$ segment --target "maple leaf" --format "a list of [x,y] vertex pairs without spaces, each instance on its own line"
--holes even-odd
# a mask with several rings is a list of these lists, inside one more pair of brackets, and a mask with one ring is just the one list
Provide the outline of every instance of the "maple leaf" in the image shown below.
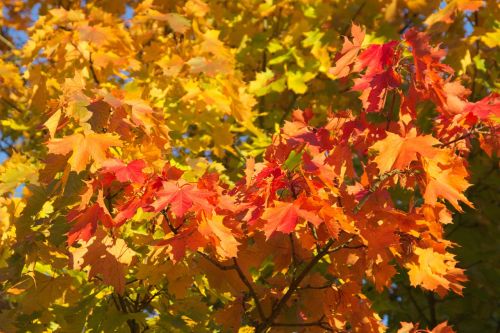
[[397,332],[398,333],[455,333],[455,331],[449,326],[448,325],[447,321],[446,321],[439,324],[431,330],[425,329],[419,329],[419,325],[417,324],[410,323],[406,322],[402,322],[400,323],[401,327]]
[[359,55],[356,65],[356,71],[367,70],[361,77],[354,80],[355,85],[350,89],[354,91],[362,91],[360,98],[366,111],[371,112],[379,111],[386,98],[388,90],[397,88],[401,83],[401,78],[394,66],[398,61],[400,52],[396,50],[398,44],[395,40],[381,45],[371,45]]
[[418,328],[418,326],[416,327],[413,323],[405,322],[400,322],[401,327],[402,328],[398,329],[397,333],[410,333],[414,332],[416,328]]
[[374,162],[376,163],[380,173],[385,173],[391,170],[398,169],[403,169],[409,166],[411,162],[417,160],[417,155],[430,158],[434,157],[438,153],[438,149],[433,146],[439,144],[441,142],[430,135],[421,136],[417,136],[414,130],[404,137],[394,133],[387,132],[387,137],[384,139],[376,142],[376,143],[370,147],[380,153],[374,158]]
[[212,206],[210,204],[207,200],[211,195],[211,193],[207,191],[198,189],[195,185],[187,183],[181,181],[177,182],[172,181],[168,181],[162,183],[162,189],[158,191],[156,195],[157,199],[152,204],[152,206],[157,213],[169,205],[171,210],[173,211],[176,216],[181,217],[189,210],[193,207],[193,205],[199,208],[210,211]]
[[63,94],[61,97],[61,103],[65,106],[64,109],[66,115],[70,117],[80,121],[80,122],[87,121],[92,115],[87,107],[91,103],[91,99],[84,93],[86,84],[84,77],[80,71],[75,71],[74,77],[65,79],[62,89],[63,89]]
[[149,18],[161,21],[166,21],[174,32],[177,32],[182,34],[186,32],[190,28],[191,24],[189,20],[182,16],[176,13],[161,13],[153,9],[149,9],[148,14]]
[[343,144],[339,144],[334,147],[333,152],[326,158],[326,162],[333,167],[334,173],[339,176],[342,181],[345,176],[350,177],[354,177],[355,173],[353,163],[353,155],[351,151],[349,146]]
[[361,48],[365,35],[365,30],[353,23],[351,27],[351,35],[353,36],[353,40],[351,41],[346,37],[344,37],[344,43],[341,51],[336,57],[335,66],[329,69],[329,74],[333,75],[336,78],[341,78],[347,76],[351,72],[351,68],[354,63]]
[[117,180],[121,182],[127,182],[129,181],[140,184],[144,183],[145,178],[142,169],[146,167],[146,163],[142,160],[135,160],[127,164],[117,159],[110,159],[102,162],[103,172],[106,173],[110,173],[114,174]]
[[100,229],[94,237],[80,247],[72,251],[71,258],[73,268],[81,270],[87,266],[91,266],[88,275],[89,279],[98,275],[102,277],[102,280],[105,284],[113,286],[117,293],[123,294],[125,290],[125,276],[127,268],[131,265],[136,255],[135,251],[129,248],[125,241],[121,239],[108,236]]
[[116,227],[120,226],[135,215],[138,209],[145,206],[143,200],[140,199],[142,198],[131,198],[133,199],[129,201],[122,205],[119,205],[117,208],[118,211],[113,220],[114,226]]
[[54,114],[52,114],[49,118],[44,124],[44,125],[49,131],[50,137],[53,138],[54,138],[57,128],[59,125],[60,120],[62,115],[62,111],[61,110],[57,110]]
[[387,67],[393,66],[395,60],[394,58],[396,54],[395,49],[398,44],[397,40],[382,44],[373,44],[369,46],[359,55],[358,60],[360,64],[360,69],[367,69],[367,74],[375,73],[384,71]]
[[86,107],[91,112],[91,116],[88,121],[91,126],[91,129],[95,132],[104,132],[108,128],[109,122],[109,118],[112,110],[110,105],[103,100],[97,100]]
[[115,41],[116,37],[113,32],[113,29],[109,27],[105,27],[100,24],[93,26],[85,25],[79,26],[78,31],[80,40],[89,42],[94,44],[99,47],[101,47],[105,45]]
[[291,233],[295,228],[299,218],[300,217],[307,221],[311,222],[315,225],[319,225],[322,221],[318,216],[311,212],[301,209],[293,202],[288,202],[274,201],[274,207],[270,207],[266,208],[262,216],[263,220],[267,221],[264,230],[267,239],[276,231],[279,231],[285,233]]
[[[499,125],[498,94],[484,95],[496,89],[494,49],[499,45],[495,1],[483,1],[478,13],[479,0],[346,1],[335,7],[320,1],[267,1],[221,5],[221,1],[187,0],[183,2],[92,0],[65,10],[58,0],[42,4],[41,15],[31,15],[35,1],[11,0],[1,2],[0,71],[0,273],[7,282],[0,301],[0,331],[39,331],[41,327],[55,327],[66,332],[140,330],[145,328],[144,311],[162,314],[146,322],[152,331],[164,330],[173,322],[179,331],[284,331],[288,330],[382,332],[386,330],[369,299],[364,280],[374,284],[376,291],[390,290],[392,296],[402,296],[406,281],[397,281],[398,288],[391,288],[398,263],[409,269],[411,282],[443,295],[448,289],[461,292],[464,275],[446,249],[453,244],[445,238],[444,225],[454,220],[448,206],[472,205],[465,195],[469,170],[482,184],[473,195],[481,207],[480,218],[489,217],[497,161]],[[431,329],[419,329],[418,324],[404,323],[400,333],[452,332],[446,322]],[[360,25],[343,26],[348,18],[368,22],[372,29],[368,35]],[[482,232],[485,247],[495,243],[489,232]],[[475,153],[477,135],[481,146],[491,157]],[[108,289],[94,285],[100,281],[114,287],[118,296]],[[436,39],[446,41],[447,48],[431,46]],[[18,41],[15,32],[27,32],[27,41]],[[400,314],[390,313],[391,332]],[[450,320],[465,314],[452,312],[456,306],[448,308]],[[81,271],[86,269],[90,282],[80,281]],[[49,154],[39,143],[47,135]],[[454,78],[454,68],[469,87]],[[295,107],[308,104],[312,108],[301,111]],[[388,41],[406,31],[402,40]],[[337,36],[351,28],[350,37]],[[361,104],[349,97],[360,94]],[[248,159],[244,175],[241,161]],[[42,122],[48,131],[39,131]],[[319,111],[313,118],[312,107]]]
[[0,165],[0,195],[13,191],[21,183],[27,183],[38,184],[38,172],[36,164],[26,156],[16,152],[14,152],[9,159],[7,159],[4,163]]
[[68,245],[71,246],[76,241],[80,239],[86,241],[88,241],[94,234],[97,228],[98,221],[100,221],[107,227],[113,226],[113,221],[104,203],[103,198],[102,191],[100,191],[96,202],[89,207],[82,209],[78,208],[73,210],[68,213],[67,218],[69,222],[74,222],[74,224],[68,233]]
[[453,255],[447,252],[443,253],[436,252],[431,248],[424,248],[417,247],[414,252],[418,260],[410,262],[405,265],[409,270],[408,272],[410,280],[412,286],[421,286],[426,289],[438,292],[443,297],[449,289],[461,295],[463,287],[461,283],[467,280],[462,269],[456,268],[456,262]]
[[424,79],[426,71],[431,70],[433,65],[438,65],[441,58],[446,54],[445,51],[437,48],[432,48],[430,45],[430,38],[426,33],[419,32],[415,29],[410,29],[405,33],[404,37],[406,41],[412,48],[412,53],[414,57],[416,81],[423,82],[427,87],[427,85]]
[[93,204],[92,206],[83,212],[79,211],[73,211],[68,214],[68,221],[76,223],[72,227],[68,233],[68,245],[72,245],[75,241],[79,239],[87,241],[93,236],[97,228],[97,218],[100,214],[101,210],[98,204]]
[[455,331],[449,326],[447,321],[444,321],[432,329],[431,333],[455,333]]
[[[415,80],[414,84],[420,98],[427,99],[431,99],[439,108],[441,112],[456,112],[457,104],[460,109],[463,102],[461,99],[466,95],[466,91],[457,83],[449,84],[449,80],[445,80],[444,77],[452,75],[454,72],[452,68],[440,62],[440,59],[446,55],[446,51],[437,47],[434,48],[430,46],[430,38],[427,34],[420,32],[412,28],[405,33],[404,37],[411,49],[413,55],[415,68]],[[448,109],[451,105],[451,110]]]
[[353,91],[362,91],[360,98],[367,113],[368,112],[375,112],[380,111],[385,101],[384,95],[385,97],[388,91],[397,88],[401,83],[401,77],[391,66],[385,70],[378,72],[371,72],[364,75],[360,78],[354,80],[354,86],[350,89]]
[[207,217],[203,219],[198,228],[200,234],[209,239],[213,243],[216,250],[219,255],[223,258],[231,258],[237,256],[237,249],[239,242],[235,238],[230,228],[226,227],[223,222],[225,216],[217,215],[213,215]]
[[463,211],[458,202],[461,201],[473,208],[473,204],[467,199],[463,193],[470,185],[467,181],[468,174],[467,170],[460,159],[456,158],[446,151],[442,151],[431,159],[425,159],[424,167],[427,177],[427,183],[425,188],[424,197],[425,202],[432,205],[436,205],[438,196],[448,200],[459,212]]
[[207,239],[201,235],[196,226],[190,226],[186,228],[183,228],[182,231],[167,239],[159,241],[156,245],[159,247],[169,247],[167,251],[173,262],[176,263],[183,259],[188,249],[194,251],[198,250],[198,248],[205,246],[207,243]]
[[106,151],[112,146],[121,146],[122,144],[121,140],[114,135],[108,133],[104,134],[89,132],[91,133],[82,134],[78,133],[59,139],[53,139],[48,144],[49,153],[59,155],[64,155],[71,153],[69,161],[72,170],[78,172],[83,171],[91,160],[100,165],[106,160]]
[[480,119],[485,120],[490,119],[500,123],[500,94],[494,93],[474,103],[468,103],[463,112],[470,112]]

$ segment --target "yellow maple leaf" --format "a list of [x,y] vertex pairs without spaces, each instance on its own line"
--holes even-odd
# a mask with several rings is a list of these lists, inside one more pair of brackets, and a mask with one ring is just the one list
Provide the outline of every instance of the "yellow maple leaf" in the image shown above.
[[467,280],[463,270],[455,267],[457,263],[453,254],[447,252],[443,253],[437,252],[431,248],[421,248],[417,247],[414,252],[416,256],[416,260],[405,265],[409,270],[410,281],[412,286],[421,286],[426,289],[434,291],[443,296],[450,289],[461,295],[463,287],[460,283]]

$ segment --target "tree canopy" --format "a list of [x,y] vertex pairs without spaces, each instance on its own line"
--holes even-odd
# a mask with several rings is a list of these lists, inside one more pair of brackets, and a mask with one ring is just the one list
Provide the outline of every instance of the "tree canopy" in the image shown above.
[[498,249],[500,100],[498,78],[500,11],[497,1],[378,0],[374,1],[295,0],[189,1],[128,0],[4,0],[0,5],[0,332],[397,332],[402,333],[497,332],[500,327]]

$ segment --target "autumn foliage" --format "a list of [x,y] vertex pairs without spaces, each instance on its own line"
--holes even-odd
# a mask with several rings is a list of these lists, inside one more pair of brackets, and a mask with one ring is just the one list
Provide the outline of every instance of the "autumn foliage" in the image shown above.
[[[335,28],[335,10],[329,11],[323,1],[246,1],[232,4],[198,0],[169,4],[153,1],[88,1],[83,4],[50,1],[42,5],[38,19],[32,19],[33,1],[6,1],[1,19],[9,28],[28,32],[21,48],[4,35],[0,61],[2,110],[2,137],[12,141],[0,173],[0,331],[64,332],[163,331],[182,332],[385,332],[388,324],[373,295],[393,292],[406,284],[397,276],[408,276],[408,288],[419,287],[434,302],[451,294],[462,296],[468,277],[452,250],[458,245],[446,237],[445,230],[461,212],[478,208],[466,192],[470,187],[472,155],[478,151],[498,168],[500,103],[497,86],[479,82],[478,64],[472,65],[470,52],[465,68],[475,66],[473,79],[444,61],[450,51],[434,39],[432,27],[452,25],[456,18],[489,8],[483,1],[453,1],[439,10],[422,14],[420,26],[411,20],[398,24],[399,13],[420,11],[391,0],[380,5],[399,33],[380,39],[356,19],[374,5],[361,2],[345,3],[356,8],[346,25]],[[389,322],[399,332],[454,332],[445,320],[437,320],[431,309],[431,319],[419,318],[423,323]]]

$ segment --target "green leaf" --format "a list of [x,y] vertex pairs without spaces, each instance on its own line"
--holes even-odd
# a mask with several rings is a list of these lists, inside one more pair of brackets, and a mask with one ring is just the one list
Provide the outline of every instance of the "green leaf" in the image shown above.
[[284,164],[285,168],[290,171],[293,171],[300,163],[302,159],[303,152],[298,153],[294,151],[291,151],[287,159]]

